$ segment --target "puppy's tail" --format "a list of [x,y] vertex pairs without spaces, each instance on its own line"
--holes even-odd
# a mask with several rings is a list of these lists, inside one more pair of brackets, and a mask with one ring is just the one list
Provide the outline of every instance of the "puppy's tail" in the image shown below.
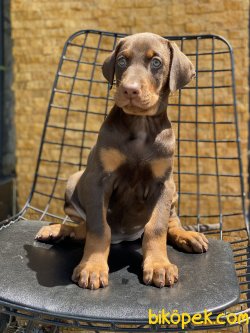
[[193,225],[189,225],[183,226],[184,229],[188,231],[196,231],[203,232],[219,230],[220,228],[220,224],[218,223],[214,224],[205,224]]

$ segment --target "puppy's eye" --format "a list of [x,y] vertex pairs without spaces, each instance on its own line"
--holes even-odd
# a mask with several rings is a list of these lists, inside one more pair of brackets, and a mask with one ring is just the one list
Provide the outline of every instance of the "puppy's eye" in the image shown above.
[[157,69],[161,67],[162,63],[162,62],[159,58],[155,57],[153,59],[152,57],[151,63],[151,67],[155,69]]
[[123,56],[122,56],[118,58],[117,63],[119,67],[124,68],[127,66],[127,61],[125,57]]

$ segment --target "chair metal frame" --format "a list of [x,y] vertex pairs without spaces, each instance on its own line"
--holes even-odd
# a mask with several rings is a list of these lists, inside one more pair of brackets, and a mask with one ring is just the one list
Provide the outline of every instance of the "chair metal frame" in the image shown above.
[[[177,142],[177,151],[176,155],[177,169],[175,175],[179,190],[178,213],[183,220],[196,225],[198,230],[209,221],[219,223],[219,229],[207,232],[208,236],[230,241],[234,253],[235,263],[241,289],[241,299],[238,305],[228,310],[237,313],[248,313],[249,293],[248,284],[249,268],[248,259],[249,225],[246,210],[243,171],[236,100],[234,59],[231,45],[223,38],[216,35],[207,34],[188,36],[165,36],[170,40],[176,42],[179,46],[195,63],[197,75],[193,85],[184,88],[170,101],[168,109],[173,117],[172,122],[176,128]],[[125,34],[91,30],[81,30],[70,36],[66,42],[59,63],[50,99],[44,126],[32,188],[27,202],[18,214],[0,223],[0,231],[21,220],[34,219],[51,222],[67,223],[71,221],[66,215],[55,213],[50,210],[53,202],[63,204],[63,193],[57,194],[57,187],[59,183],[65,184],[67,178],[61,170],[65,165],[75,171],[84,168],[86,164],[87,154],[92,147],[87,142],[94,142],[99,130],[88,128],[89,117],[93,116],[104,120],[113,102],[112,93],[108,84],[103,78],[95,77],[101,66],[99,59],[100,53],[107,54],[113,50],[119,39],[126,36]],[[0,312],[6,315],[22,318],[26,321],[25,329],[28,333],[39,323],[46,326],[53,326],[54,332],[61,327],[67,328],[72,327],[92,331],[120,331],[145,332],[149,330],[158,331],[172,331],[181,330],[179,326],[157,326],[151,327],[146,323],[130,323],[110,322],[108,318],[104,323],[95,318],[91,322],[78,318],[63,318],[53,316],[20,306],[6,303],[0,299]],[[185,196],[189,198],[196,197],[196,213],[187,213],[187,209],[182,210],[182,200]],[[214,198],[218,209],[216,213],[202,212],[203,198]],[[223,182],[232,179],[238,181],[239,189],[238,193],[222,192]],[[189,324],[185,330],[228,329],[228,325],[215,324],[206,326]],[[207,192],[202,189],[205,177],[216,179],[215,192]],[[196,191],[188,191],[184,188],[183,177],[195,177],[196,185]],[[71,126],[69,119],[72,113],[78,114],[79,118],[83,117],[82,128]],[[230,197],[239,203],[239,207],[234,211],[227,211],[223,205]],[[231,99],[228,103],[216,100],[219,94],[220,89],[229,91]],[[225,162],[236,163],[236,172],[224,172],[220,165]],[[233,137],[221,138],[218,134],[217,128],[222,125],[230,129],[225,132]],[[208,150],[204,156],[200,152],[200,144],[211,145],[214,152],[211,156]],[[78,162],[73,155],[73,161],[65,160],[65,150],[79,153]],[[86,108],[74,108],[74,98],[83,98]],[[190,126],[193,137],[181,137],[183,126]],[[80,144],[72,144],[72,138],[67,142],[67,134],[81,136]],[[199,116],[202,108],[209,110],[211,118],[200,120]],[[193,145],[193,153],[184,154],[181,147],[186,143]],[[209,91],[210,102],[200,102],[200,93]],[[200,60],[207,56],[211,63],[209,68],[200,67]],[[192,165],[192,170],[182,171],[182,162],[184,159],[194,161],[183,165]],[[50,191],[40,190],[39,186],[43,181],[51,183]],[[236,217],[242,224],[238,227],[232,227],[228,221]],[[42,172],[49,164],[54,166],[55,175]],[[76,91],[77,82],[85,84],[87,88],[86,92]],[[51,139],[47,133],[61,132],[59,141]],[[57,124],[51,120],[54,114],[58,118],[59,111],[62,115],[62,123]],[[64,72],[65,66],[68,62],[75,68],[71,74]],[[81,66],[90,67],[85,77],[79,75]],[[206,163],[214,163],[214,171],[203,171]],[[229,58],[224,63],[221,57],[218,64],[224,64],[224,68],[218,68],[216,61],[217,56]],[[71,81],[68,89],[61,88],[60,84],[61,80]],[[223,110],[229,110],[226,120],[216,118],[220,112],[224,115]],[[193,93],[193,100],[189,103],[185,102],[185,93]],[[97,103],[101,101],[99,111],[92,110],[92,102]],[[78,58],[69,55],[69,49],[78,50]],[[203,75],[208,75],[208,85],[200,84]],[[212,133],[212,138],[200,138],[200,133]],[[229,155],[221,150],[220,145],[225,145],[229,150]],[[55,148],[59,158],[54,159],[50,153]],[[188,120],[186,110],[193,110],[192,118]],[[226,83],[216,84],[218,74],[222,83],[225,77]],[[199,131],[202,126],[209,126],[209,131]],[[66,101],[66,105],[60,105],[57,101],[61,99]],[[188,42],[194,50],[190,52],[187,46]],[[40,199],[41,207],[34,206]],[[98,87],[102,87],[98,96]],[[102,96],[102,91],[107,93]],[[204,49],[200,46],[204,43]]]

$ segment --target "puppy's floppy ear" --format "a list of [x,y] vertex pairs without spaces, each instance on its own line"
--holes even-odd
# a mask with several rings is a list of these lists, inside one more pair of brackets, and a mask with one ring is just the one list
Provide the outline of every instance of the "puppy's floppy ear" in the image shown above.
[[116,58],[120,48],[123,43],[123,40],[120,40],[113,52],[111,54],[104,62],[102,68],[102,72],[104,76],[107,80],[111,86],[111,89],[113,84],[115,73],[115,68]]
[[168,41],[172,59],[169,77],[169,88],[171,92],[175,92],[176,90],[180,89],[189,83],[194,76],[196,75],[194,67],[190,60],[189,60],[183,52],[181,52],[177,45],[173,42]]

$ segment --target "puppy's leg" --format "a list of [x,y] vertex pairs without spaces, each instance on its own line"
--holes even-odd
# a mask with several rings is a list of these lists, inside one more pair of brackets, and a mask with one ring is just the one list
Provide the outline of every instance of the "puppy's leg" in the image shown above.
[[86,240],[85,245],[83,258],[73,271],[72,280],[77,283],[81,288],[97,289],[108,285],[108,272],[109,270],[107,262],[110,248],[111,233],[108,225],[104,225],[101,236],[94,232],[87,230]]
[[39,231],[35,237],[35,239],[42,242],[63,240],[65,237],[69,237],[73,239],[81,240],[85,239],[86,235],[86,223],[74,208],[73,206],[69,205],[68,204],[65,208],[65,213],[74,221],[78,223],[77,225],[56,224],[52,224],[47,226],[43,226]]
[[143,252],[143,280],[145,284],[153,284],[158,287],[171,286],[178,280],[178,270],[176,266],[169,261],[167,254],[167,248],[166,244],[167,236],[167,225],[166,216],[169,216],[172,196],[171,186],[166,185],[163,189],[161,196],[156,203],[149,221],[145,226],[142,246]]
[[176,213],[175,205],[177,198],[177,194],[175,193],[173,201],[171,207],[169,222],[168,229],[168,237],[171,241],[174,244],[178,247],[186,251],[186,252],[199,253],[206,252],[208,249],[208,241],[205,235],[201,233],[194,231],[188,231],[184,230]]
[[64,209],[66,214],[74,221],[78,223],[78,225],[72,225],[58,224],[60,223],[55,224],[51,224],[47,226],[42,227],[39,231],[35,237],[35,239],[42,242],[53,241],[57,241],[68,237],[80,240],[81,239],[85,239],[86,233],[86,229],[85,214],[80,207],[76,211],[77,204],[72,203],[74,199],[74,195],[75,189],[80,179],[83,174],[83,171],[80,171],[70,176],[66,186],[65,199],[65,204]]
[[106,219],[108,204],[110,193],[105,189],[102,182],[98,178],[98,174],[92,173],[91,174],[87,174],[83,182],[79,188],[84,188],[88,191],[81,191],[81,195],[80,199],[82,206],[84,206],[86,210],[87,221],[86,228],[86,238],[83,258],[73,272],[72,279],[75,282],[82,288],[97,289],[108,285],[108,257],[110,248],[111,236],[111,231]]

